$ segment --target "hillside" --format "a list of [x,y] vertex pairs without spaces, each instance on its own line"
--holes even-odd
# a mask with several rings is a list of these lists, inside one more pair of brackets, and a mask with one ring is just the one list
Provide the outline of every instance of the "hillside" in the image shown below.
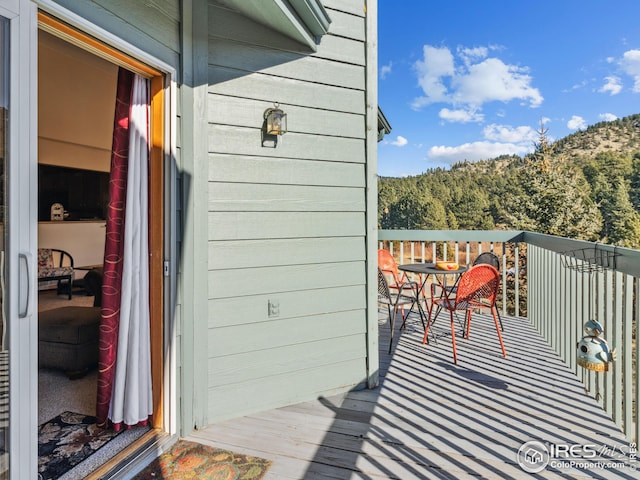
[[478,162],[463,162],[455,165],[449,170],[437,169],[407,178],[379,178],[379,227],[384,228],[446,229],[489,229],[502,228],[525,229],[566,236],[606,242],[637,248],[640,244],[640,113],[610,122],[602,122],[553,142],[542,131],[534,153],[525,157],[505,156]]

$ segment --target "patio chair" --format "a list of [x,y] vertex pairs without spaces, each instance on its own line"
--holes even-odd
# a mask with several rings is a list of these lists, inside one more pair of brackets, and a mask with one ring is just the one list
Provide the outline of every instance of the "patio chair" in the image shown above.
[[495,253],[491,252],[484,252],[477,256],[474,261],[473,265],[483,264],[487,264],[491,265],[499,271],[500,269],[500,261],[498,257]]
[[57,294],[66,291],[70,301],[72,297],[72,288],[74,273],[74,264],[73,257],[67,252],[63,250],[51,248],[38,248],[38,283],[45,282],[57,281]]
[[409,281],[409,280],[405,272],[400,272],[395,259],[389,251],[384,249],[378,249],[378,267],[387,277],[390,289],[398,289],[400,285]]
[[378,303],[386,305],[388,310],[390,322],[390,335],[389,354],[391,354],[395,327],[395,321],[398,309],[405,306],[409,305],[409,311],[406,316],[403,316],[403,322],[400,329],[405,328],[407,318],[417,304],[422,324],[426,332],[426,327],[424,319],[424,313],[421,306],[418,301],[418,286],[416,282],[407,282],[398,286],[396,292],[392,292],[386,277],[380,268],[378,268]]
[[[405,272],[400,271],[393,255],[388,250],[382,249],[378,249],[378,268],[382,271],[386,278],[390,289],[397,293],[400,288],[400,286],[410,281]],[[401,313],[403,320],[405,319],[404,307],[403,305]]]
[[[448,310],[450,314],[451,332],[454,364],[457,363],[456,341],[454,319],[454,311],[465,311],[465,339],[469,338],[472,311],[476,308],[490,307],[503,355],[506,358],[506,353],[497,316],[496,298],[500,285],[500,275],[497,269],[487,264],[480,264],[472,267],[462,275],[458,283],[456,295],[452,297],[446,295],[434,300],[438,307]],[[429,326],[431,322],[431,313],[432,309],[429,314],[422,344],[426,343]]]
[[[496,270],[500,271],[500,262],[499,258],[495,253],[491,252],[484,252],[477,256],[474,260],[472,264],[473,266],[477,265],[486,264],[493,266]],[[452,286],[450,287],[446,287],[446,293],[449,297],[456,294],[457,286]],[[501,331],[505,331],[503,325],[499,312],[496,307],[496,312],[500,326]],[[486,304],[485,307],[489,307]]]
[[[474,260],[473,265],[486,264],[493,266],[496,270],[500,271],[500,259],[495,253],[491,252],[483,252]],[[503,325],[498,309],[496,307],[496,312],[500,326],[501,331],[505,331]]]

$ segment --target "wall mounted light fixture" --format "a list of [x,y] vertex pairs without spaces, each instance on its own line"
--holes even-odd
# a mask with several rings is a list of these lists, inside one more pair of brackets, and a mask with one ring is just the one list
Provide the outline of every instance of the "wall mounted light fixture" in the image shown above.
[[273,108],[268,108],[264,113],[264,123],[265,133],[269,135],[282,135],[287,132],[287,114],[279,108],[279,104],[275,103]]
[[276,148],[278,143],[279,136],[281,136],[287,132],[287,114],[283,112],[283,110],[279,108],[279,104],[275,102],[273,108],[268,108],[264,111],[263,118],[263,122],[261,130],[262,143],[262,147]]

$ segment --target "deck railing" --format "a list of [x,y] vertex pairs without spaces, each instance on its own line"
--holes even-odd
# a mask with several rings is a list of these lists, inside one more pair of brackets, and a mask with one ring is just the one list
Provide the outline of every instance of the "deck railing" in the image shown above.
[[[524,231],[453,231],[379,230],[379,248],[389,249],[400,264],[413,263],[432,263],[438,260],[452,260],[464,265],[471,264],[476,255],[484,251],[493,251],[501,259],[502,291],[499,307],[504,315],[525,316],[584,383],[586,391],[596,399],[620,427],[631,442],[640,439],[640,353],[637,344],[640,309],[640,251]],[[616,353],[616,360],[611,364],[608,372],[597,372],[585,369],[577,364],[577,345],[584,335],[583,324],[591,318],[600,322],[604,328],[603,337]]]

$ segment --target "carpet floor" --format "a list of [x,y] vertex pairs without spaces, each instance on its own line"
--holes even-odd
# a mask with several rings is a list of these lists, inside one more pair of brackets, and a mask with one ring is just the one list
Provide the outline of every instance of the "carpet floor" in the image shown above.
[[156,459],[133,479],[138,480],[156,480],[161,479],[184,480],[190,479],[207,480],[261,480],[272,464],[270,460],[264,459],[207,446],[198,443],[180,440],[170,450]]

